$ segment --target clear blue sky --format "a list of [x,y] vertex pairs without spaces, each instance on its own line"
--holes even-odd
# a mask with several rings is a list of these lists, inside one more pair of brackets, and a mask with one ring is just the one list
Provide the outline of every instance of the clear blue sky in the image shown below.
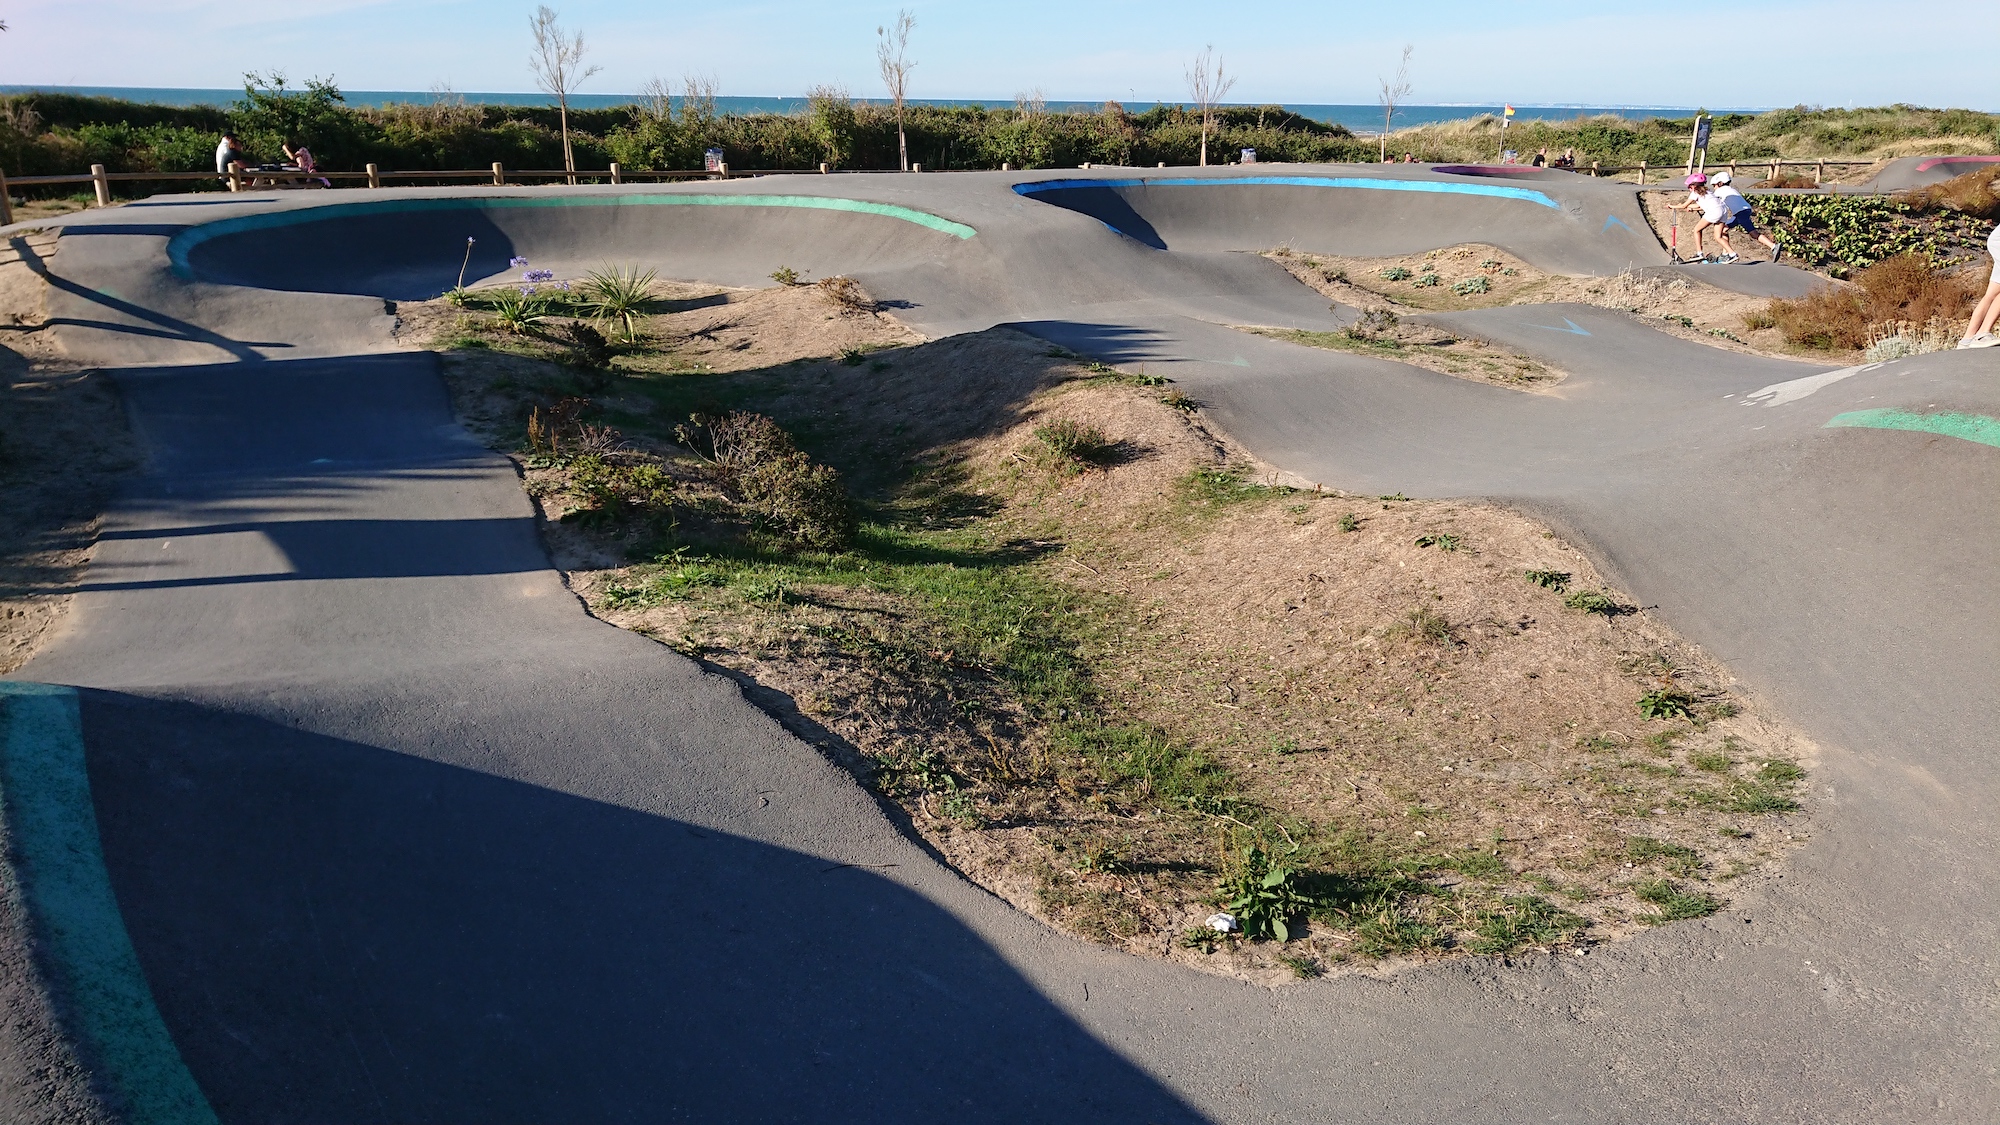
[[[1001,0],[915,3],[913,97],[1007,98],[1038,86],[1051,100],[1185,100],[1183,68],[1194,52],[1212,42],[1239,79],[1229,101],[1367,104],[1404,43],[1415,44],[1411,101],[1765,106],[1912,103],[2000,109],[1995,67],[2000,11],[1991,0],[1767,2],[1756,0],[1694,4],[1524,3],[1405,0],[1370,3]],[[529,90],[526,21],[535,4],[508,0],[0,0],[0,83],[204,87],[236,86],[244,70],[282,68],[294,79],[331,73],[344,88],[422,90],[443,81],[460,90]],[[843,83],[857,96],[880,95],[872,57],[874,28],[894,17],[896,1],[802,0],[693,4],[661,0],[568,0],[553,5],[586,39],[601,70],[584,92],[629,93],[650,77],[710,72],[725,95],[796,96],[817,83]]]

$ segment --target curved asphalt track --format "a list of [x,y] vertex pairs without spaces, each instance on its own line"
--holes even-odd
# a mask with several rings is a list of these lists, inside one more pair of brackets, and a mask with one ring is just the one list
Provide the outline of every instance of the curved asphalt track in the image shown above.
[[[1813,381],[1823,368],[1702,349],[1596,307],[1510,307],[1434,318],[1549,359],[1573,373],[1554,395],[1526,395],[1233,331],[1235,322],[1325,328],[1347,320],[1246,248],[1382,255],[1485,240],[1548,269],[1589,274],[1665,264],[1628,188],[1568,177],[1503,184],[1548,198],[1459,191],[1491,180],[1419,170],[1285,169],[1385,186],[1244,182],[1238,169],[1135,182],[1113,170],[1023,193],[1038,175],[774,177],[703,190],[765,199],[755,206],[641,203],[680,189],[395,192],[157,200],[71,221],[49,269],[65,346],[113,366],[151,463],[113,511],[68,629],[20,678],[79,686],[88,769],[110,882],[166,1029],[220,1120],[1522,1121],[1983,1120],[1997,1116],[1994,737],[2000,668],[1993,547],[2000,542],[2000,449],[1955,435],[1827,424],[1857,411],[2000,416],[2000,363],[1992,352],[1943,353]],[[717,679],[664,648],[586,618],[549,568],[514,474],[455,427],[431,358],[391,353],[389,300],[432,295],[452,282],[468,235],[482,277],[518,253],[559,272],[637,259],[673,275],[752,285],[778,266],[855,276],[933,336],[1007,322],[1089,354],[1170,375],[1261,456],[1304,477],[1363,491],[1495,497],[1533,509],[1586,542],[1608,571],[1822,743],[1811,777],[1817,839],[1719,915],[1578,956],[1458,962],[1269,991],[1063,940],[961,881],[907,841],[852,782]],[[1750,266],[1736,285],[1795,287],[1794,271]],[[840,210],[768,201],[833,196],[877,206]]]

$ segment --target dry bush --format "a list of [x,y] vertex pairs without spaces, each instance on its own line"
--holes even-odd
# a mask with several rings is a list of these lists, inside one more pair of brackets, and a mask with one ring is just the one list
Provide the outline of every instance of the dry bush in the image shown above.
[[876,310],[876,305],[859,283],[850,277],[836,275],[822,279],[815,284],[827,297],[844,310],[854,312],[872,312]]
[[1801,174],[1786,173],[1773,178],[1767,178],[1752,184],[1754,188],[1769,189],[1807,189],[1819,186],[1813,177]]
[[1857,275],[1855,287],[1822,287],[1799,299],[1774,299],[1764,315],[1781,330],[1789,344],[1822,350],[1862,350],[1882,334],[1875,329],[1891,321],[1926,323],[1936,318],[1948,321],[1965,317],[1978,298],[1977,281],[1964,274],[1944,274],[1921,255],[1905,253],[1885,259]]
[[1918,211],[1934,211],[1946,207],[1983,219],[2000,220],[2000,174],[2000,164],[1959,176],[1943,182],[1903,193],[1898,198]]
[[824,549],[843,547],[853,531],[853,521],[845,488],[836,469],[815,462],[797,447],[791,435],[766,415],[739,411],[719,416],[695,415],[689,425],[677,427],[675,436],[707,464],[711,478],[748,515],[764,529],[793,544]]

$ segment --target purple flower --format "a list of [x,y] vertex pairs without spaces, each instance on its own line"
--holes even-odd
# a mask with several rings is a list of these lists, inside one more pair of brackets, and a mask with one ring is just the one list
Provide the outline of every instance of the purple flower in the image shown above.
[[468,246],[472,245],[476,242],[475,238],[469,236],[467,240]]
[[525,257],[516,256],[510,259],[510,268],[520,268],[529,265],[529,260]]
[[524,275],[524,280],[531,283],[541,283],[553,281],[554,277],[553,271],[545,269],[527,271]]
[[571,285],[569,281],[565,280],[556,283],[555,287],[561,291],[567,293],[571,291]]
[[534,296],[538,290],[532,285],[522,285],[519,290],[523,296]]

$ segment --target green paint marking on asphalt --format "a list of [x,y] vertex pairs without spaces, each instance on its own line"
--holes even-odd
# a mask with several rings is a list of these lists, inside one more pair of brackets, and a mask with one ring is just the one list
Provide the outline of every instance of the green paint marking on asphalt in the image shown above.
[[649,206],[720,206],[823,210],[875,215],[906,222],[968,241],[978,233],[968,225],[901,205],[834,197],[713,193],[636,193],[631,194],[529,197],[505,196],[484,198],[460,196],[356,202],[261,213],[217,220],[182,230],[169,239],[167,250],[173,268],[185,276],[190,272],[189,255],[198,244],[226,235],[347,217],[447,210],[493,210],[542,208]]
[[15,846],[26,904],[77,1013],[79,1036],[90,1050],[102,1078],[122,1097],[128,1120],[136,1125],[216,1125],[216,1116],[187,1069],[157,1009],[126,930],[105,867],[85,762],[77,694],[73,688],[0,680],[0,810]]
[[1827,428],[1852,427],[1912,431],[1939,434],[2000,448],[2000,419],[1983,415],[1951,412],[1926,414],[1892,409],[1871,409],[1840,414],[1824,424]]

